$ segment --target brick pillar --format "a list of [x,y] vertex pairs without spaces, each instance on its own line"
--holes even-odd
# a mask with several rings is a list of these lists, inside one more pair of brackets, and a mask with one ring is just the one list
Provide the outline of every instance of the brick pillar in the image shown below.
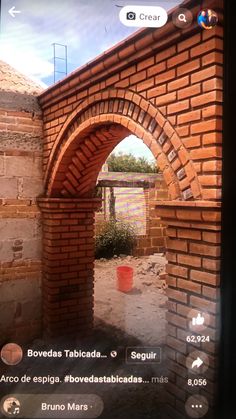
[[94,218],[95,212],[101,203],[100,199],[83,199],[39,198],[38,203],[42,213],[43,225],[43,282],[42,280],[44,330],[47,335],[52,336],[60,335],[64,333],[85,335],[90,331],[93,325],[93,284],[94,280],[93,276],[94,250]]
[[[221,216],[220,204],[211,202],[175,202],[158,204],[158,211],[162,219],[167,225],[167,251],[166,255],[168,260],[167,270],[168,276],[167,280],[168,286],[167,339],[167,346],[169,374],[169,379],[167,399],[169,413],[171,418],[186,418],[185,403],[189,396],[199,394],[204,395],[210,402],[210,408],[215,404],[212,398],[217,381],[215,372],[219,337],[219,296],[220,274],[220,220]],[[187,384],[188,378],[196,378],[200,375],[193,375],[186,366],[187,356],[197,350],[205,353],[209,359],[209,368],[199,376],[208,380],[207,386],[190,388]],[[194,331],[191,326],[191,320],[198,312],[205,313],[206,317],[207,328],[202,331]],[[204,342],[196,343],[187,341],[187,335],[210,335],[210,342]]]

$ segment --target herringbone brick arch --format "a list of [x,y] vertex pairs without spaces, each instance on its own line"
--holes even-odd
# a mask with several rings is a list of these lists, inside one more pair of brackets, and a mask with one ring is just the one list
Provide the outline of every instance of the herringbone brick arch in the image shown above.
[[196,172],[190,158],[188,150],[171,124],[156,107],[139,95],[131,91],[110,89],[92,96],[87,99],[75,109],[62,127],[52,149],[46,169],[46,182],[48,196],[70,196],[87,197],[93,194],[99,172],[106,159],[117,144],[128,135],[132,133],[139,137],[149,147],[157,161],[158,165],[162,171],[169,191],[170,199],[201,199],[201,191]]
[[[41,94],[39,100],[43,112],[44,126],[44,155],[45,195],[37,200],[43,216],[44,252],[43,296],[44,318],[44,329],[51,335],[67,333],[87,334],[92,331],[93,319],[94,214],[101,202],[93,195],[98,174],[107,157],[118,143],[131,133],[140,138],[152,152],[163,175],[168,189],[169,199],[155,204],[160,216],[167,227],[167,240],[166,249],[168,280],[167,344],[170,370],[169,405],[175,418],[180,418],[189,391],[185,388],[186,358],[195,348],[209,354],[210,366],[206,374],[210,384],[201,394],[209,395],[213,392],[215,359],[218,342],[218,334],[220,271],[221,191],[222,113],[222,62],[223,34],[221,23],[210,31],[204,31],[195,24],[183,31],[174,26],[171,16],[165,28],[141,30],[79,69]],[[207,314],[207,333],[212,338],[210,342],[193,343],[186,340],[192,315],[200,311]],[[213,7],[221,15],[222,1],[205,0],[201,2],[186,1],[185,5],[191,9],[195,19],[200,7]]]

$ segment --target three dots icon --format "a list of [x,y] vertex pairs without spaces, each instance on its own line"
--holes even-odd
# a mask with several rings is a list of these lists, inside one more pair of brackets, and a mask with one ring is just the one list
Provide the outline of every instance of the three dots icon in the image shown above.
[[187,412],[188,417],[193,418],[200,418],[204,417],[207,412],[208,412],[209,406],[207,399],[203,396],[199,395],[193,395],[195,396],[190,396],[187,400],[185,406],[186,414]]

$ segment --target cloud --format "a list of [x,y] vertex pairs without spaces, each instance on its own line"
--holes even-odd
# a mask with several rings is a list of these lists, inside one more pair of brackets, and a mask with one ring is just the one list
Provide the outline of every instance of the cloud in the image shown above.
[[[120,8],[116,8],[116,4],[128,4],[123,0],[78,0],[42,0],[38,1],[26,0],[18,0],[16,8],[22,12],[15,18],[11,18],[8,12],[9,4],[6,0],[4,4],[2,32],[0,44],[0,58],[28,76],[52,83],[54,70],[53,61],[53,43],[65,44],[68,48],[68,73],[91,60],[104,51],[137,30],[137,28],[130,28],[122,25],[119,19]],[[159,1],[164,8],[168,3],[168,8],[181,1]],[[142,0],[129,0],[130,4],[144,3]],[[152,0],[146,3],[154,4]]]
[[33,78],[38,82],[45,77],[53,74],[53,64],[46,59],[40,56],[36,50],[32,48],[16,48],[16,46],[11,44],[12,43],[4,42],[4,43],[0,41],[0,58],[22,73]]

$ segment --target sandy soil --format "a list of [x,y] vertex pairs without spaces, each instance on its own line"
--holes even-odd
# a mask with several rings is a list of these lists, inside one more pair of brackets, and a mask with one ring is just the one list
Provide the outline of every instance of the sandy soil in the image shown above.
[[[99,327],[114,326],[129,335],[136,337],[141,343],[149,346],[163,344],[165,339],[165,329],[166,323],[165,318],[167,296],[158,272],[164,271],[166,260],[163,256],[157,254],[153,256],[136,258],[131,256],[120,258],[114,258],[110,260],[99,259],[95,263],[95,326]],[[116,268],[123,265],[131,266],[134,270],[134,280],[133,289],[127,293],[121,292],[117,290],[116,277]],[[154,260],[156,255],[158,263]],[[114,334],[119,332],[114,329]]]

